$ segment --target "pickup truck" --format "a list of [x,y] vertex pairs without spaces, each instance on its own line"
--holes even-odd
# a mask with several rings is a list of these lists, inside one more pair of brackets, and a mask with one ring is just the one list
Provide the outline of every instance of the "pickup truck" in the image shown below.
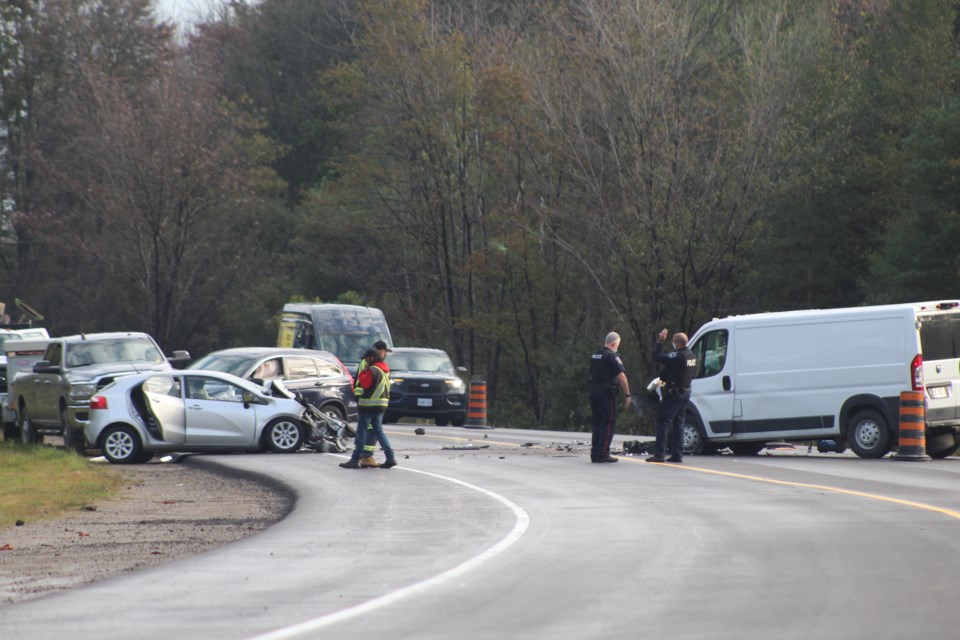
[[18,370],[22,371],[25,366],[31,366],[43,353],[49,340],[49,336],[46,329],[29,327],[16,329],[0,328],[0,422],[3,428],[4,440],[16,440],[19,435],[15,420],[16,416],[8,401],[8,380],[12,379]]
[[89,398],[119,376],[142,372],[172,370],[172,363],[186,363],[191,358],[186,351],[174,351],[171,358],[166,358],[152,337],[144,333],[110,333],[86,334],[54,338],[49,341],[42,358],[33,365],[32,372],[18,374],[9,381],[9,402],[15,412],[20,439],[24,443],[41,443],[45,435],[62,435],[67,449],[82,452],[85,444],[82,431],[89,419]]

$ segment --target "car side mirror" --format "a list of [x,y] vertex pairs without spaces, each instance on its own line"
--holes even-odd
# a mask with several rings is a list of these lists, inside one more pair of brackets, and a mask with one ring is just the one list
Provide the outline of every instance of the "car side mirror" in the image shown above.
[[33,372],[36,373],[46,374],[51,373],[60,373],[60,366],[51,366],[50,362],[42,360],[35,363],[33,367]]
[[257,396],[253,393],[249,391],[243,391],[242,397],[244,408],[248,409],[253,404],[257,404]]
[[174,350],[171,356],[166,359],[172,364],[182,364],[190,361],[190,356],[189,352],[184,350]]
[[456,366],[456,371],[460,374],[465,374],[469,373],[467,368],[462,366],[458,366],[457,368]]

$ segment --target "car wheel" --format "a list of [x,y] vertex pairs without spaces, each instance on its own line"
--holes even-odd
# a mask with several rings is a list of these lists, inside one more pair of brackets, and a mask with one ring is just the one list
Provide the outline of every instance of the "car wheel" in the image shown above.
[[890,451],[890,433],[885,419],[877,412],[873,410],[864,410],[856,413],[850,420],[847,432],[847,440],[850,447],[860,458],[879,458]]
[[434,420],[436,426],[446,426],[449,424],[450,420],[449,416],[444,416],[440,417],[436,417]]
[[66,408],[64,406],[60,413],[60,420],[63,436],[64,446],[67,451],[74,452],[81,456],[85,454],[85,439],[82,430],[74,429],[68,425]]
[[951,432],[937,434],[926,439],[926,452],[931,458],[940,459],[953,455],[957,452],[960,445],[955,434]]
[[451,419],[451,426],[461,427],[465,425],[466,418],[465,414],[456,414]]
[[383,423],[394,424],[398,422],[399,418],[397,414],[388,411],[384,415],[383,419]]
[[731,443],[729,447],[733,454],[739,456],[753,456],[758,454],[765,447],[765,443],[747,442],[741,442],[737,443]]
[[281,418],[275,420],[268,424],[264,431],[263,441],[268,450],[279,453],[293,453],[299,450],[303,443],[303,432],[298,422],[291,419]]
[[22,443],[27,444],[43,444],[43,435],[38,433],[26,407],[22,407],[20,411],[20,438]]
[[125,425],[114,425],[105,430],[100,441],[100,448],[108,462],[115,464],[134,464],[141,463],[144,454],[141,439],[134,429]]

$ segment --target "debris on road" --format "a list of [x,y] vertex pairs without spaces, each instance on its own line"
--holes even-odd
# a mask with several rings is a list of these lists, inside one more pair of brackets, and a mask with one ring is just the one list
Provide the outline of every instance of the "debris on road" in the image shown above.
[[482,445],[476,446],[471,443],[466,445],[457,445],[443,446],[441,450],[469,450],[484,449],[489,448],[489,445]]

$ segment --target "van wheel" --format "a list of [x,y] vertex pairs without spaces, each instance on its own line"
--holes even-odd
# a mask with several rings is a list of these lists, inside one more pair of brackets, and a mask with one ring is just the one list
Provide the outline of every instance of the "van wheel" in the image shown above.
[[847,440],[850,447],[860,458],[879,458],[887,454],[890,450],[890,432],[885,419],[877,412],[873,410],[858,411],[851,419],[847,431]]
[[940,459],[953,455],[960,449],[960,445],[955,434],[950,432],[934,435],[927,439],[926,444],[926,452],[931,458]]
[[700,423],[699,419],[691,412],[687,412],[685,416],[683,436],[683,450],[685,455],[711,455],[715,454],[717,450],[716,446],[709,442],[705,437],[703,428]]
[[745,442],[740,442],[736,443],[731,443],[729,447],[733,454],[739,456],[753,456],[758,454],[765,447],[765,443]]

